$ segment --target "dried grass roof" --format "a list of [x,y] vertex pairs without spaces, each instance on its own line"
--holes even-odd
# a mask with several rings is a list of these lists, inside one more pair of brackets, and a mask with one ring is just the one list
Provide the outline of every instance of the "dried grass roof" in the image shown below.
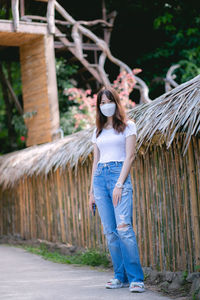
[[[183,148],[185,153],[192,135],[197,135],[200,130],[200,74],[198,76],[166,93],[156,99],[151,103],[140,105],[128,111],[128,116],[135,119],[138,133],[136,148],[137,153],[144,154],[144,148],[147,150],[152,143],[161,144],[165,143],[168,149],[177,133],[179,134],[184,133],[184,139]],[[25,175],[30,176],[34,174],[48,174],[50,170],[56,170],[58,167],[65,168],[67,164],[77,170],[78,162],[84,163],[84,162],[93,149],[91,138],[94,127],[81,131],[52,142],[40,145],[29,147],[25,149],[0,156],[0,183],[4,188],[15,184],[18,179]]]

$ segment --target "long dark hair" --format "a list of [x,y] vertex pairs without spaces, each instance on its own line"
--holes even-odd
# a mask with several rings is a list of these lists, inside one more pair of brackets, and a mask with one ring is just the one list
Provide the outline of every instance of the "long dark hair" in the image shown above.
[[113,127],[118,133],[123,132],[127,125],[127,120],[128,120],[124,109],[121,103],[120,97],[115,89],[109,86],[110,87],[103,87],[97,94],[96,113],[96,126],[97,128],[96,137],[98,137],[102,130],[104,126],[104,125],[107,121],[107,117],[103,115],[100,109],[100,105],[102,97],[105,94],[108,99],[115,102],[116,104],[116,108],[115,112],[113,116]]

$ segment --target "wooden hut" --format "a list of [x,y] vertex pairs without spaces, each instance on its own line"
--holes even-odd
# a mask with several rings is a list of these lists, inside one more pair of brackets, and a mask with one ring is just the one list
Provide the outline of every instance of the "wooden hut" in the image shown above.
[[[200,232],[199,227],[200,205],[200,140],[199,136],[200,126],[200,75],[158,98],[151,103],[138,106],[128,112],[129,117],[134,117],[138,130],[136,150],[137,150],[136,158],[131,169],[133,188],[133,225],[139,248],[141,261],[143,266],[151,266],[159,270],[182,270],[195,271],[195,267],[200,264]],[[88,194],[91,180],[92,154],[93,147],[91,142],[92,128],[65,137],[63,139],[17,151],[0,157],[0,235],[18,234],[25,239],[38,238],[83,246],[82,247],[107,249],[98,213],[94,218],[89,211],[88,204]]]
[[28,134],[26,144],[28,146],[49,142],[55,139],[58,135],[57,131],[60,125],[59,120],[58,100],[54,49],[54,37],[49,32],[47,24],[19,21],[19,17],[15,19],[14,26],[12,20],[0,20],[0,48],[5,49],[9,47],[19,47],[21,71],[23,104],[25,121],[28,130]]

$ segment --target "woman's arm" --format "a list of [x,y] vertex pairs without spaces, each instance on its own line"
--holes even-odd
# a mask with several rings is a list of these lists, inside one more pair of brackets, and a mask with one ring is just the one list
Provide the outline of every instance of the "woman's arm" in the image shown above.
[[94,195],[93,194],[93,176],[97,166],[97,164],[99,160],[100,156],[100,152],[98,147],[96,143],[93,143],[94,146],[93,159],[94,157],[93,162],[92,170],[91,181],[90,194]]
[[135,158],[136,139],[136,135],[134,134],[126,137],[126,158],[124,161],[122,169],[119,177],[117,182],[119,182],[123,184],[130,171],[132,164]]

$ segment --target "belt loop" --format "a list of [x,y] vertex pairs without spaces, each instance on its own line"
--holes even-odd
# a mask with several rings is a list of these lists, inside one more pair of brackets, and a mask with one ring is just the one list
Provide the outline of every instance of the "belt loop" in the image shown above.
[[115,163],[116,167],[118,164],[118,162],[116,160]]

